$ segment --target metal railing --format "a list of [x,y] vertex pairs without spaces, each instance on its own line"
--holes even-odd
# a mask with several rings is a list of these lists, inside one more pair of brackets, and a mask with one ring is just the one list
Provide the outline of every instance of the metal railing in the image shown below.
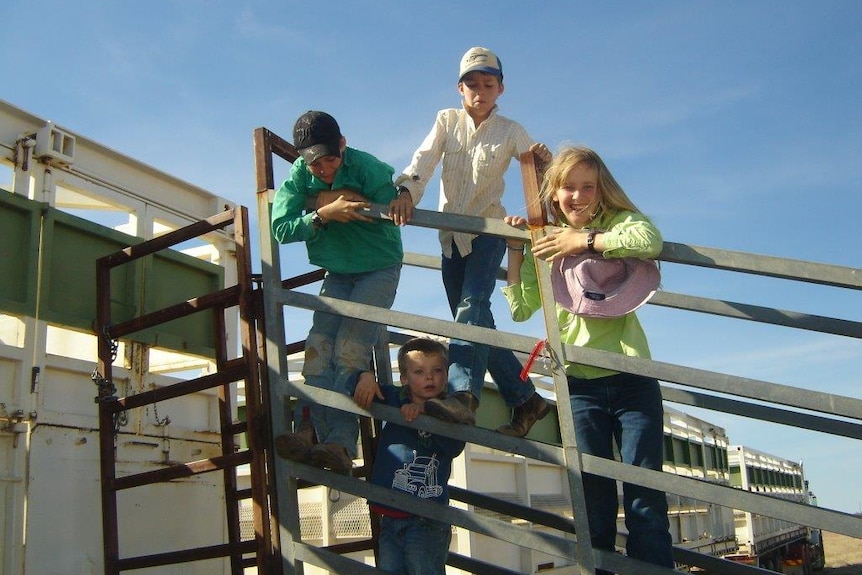
[[[302,561],[338,572],[380,573],[375,569],[300,541],[296,491],[298,479],[317,483],[396,507],[573,562],[576,573],[593,573],[596,567],[625,574],[668,573],[672,571],[591,548],[587,538],[576,537],[585,530],[585,513],[578,513],[582,490],[581,471],[596,474],[727,507],[741,509],[862,539],[862,518],[837,511],[796,503],[692,478],[643,469],[577,452],[568,401],[559,402],[562,446],[509,437],[485,429],[450,424],[422,416],[412,423],[404,423],[394,408],[376,404],[368,411],[359,409],[349,397],[288,381],[284,329],[292,309],[319,310],[375,321],[389,327],[473,341],[529,354],[535,343],[535,337],[466,325],[416,314],[316,296],[284,288],[277,244],[270,235],[269,204],[272,191],[272,153],[292,162],[297,156],[291,146],[262,127],[255,134],[258,174],[258,207],[264,286],[264,310],[266,326],[266,368],[273,407],[292,397],[321,403],[360,415],[367,415],[440,434],[565,467],[572,492],[574,520],[540,512],[463,489],[452,489],[452,498],[555,529],[562,535],[524,528],[505,521],[423,501],[347,477],[278,459],[272,481],[277,485],[283,571],[300,574]],[[601,351],[562,345],[548,330],[552,358],[577,358],[577,362],[656,378],[661,381],[665,401],[856,439],[862,439],[862,399]],[[862,290],[862,273],[857,269],[667,242],[659,259],[671,263],[819,284],[840,289]],[[861,322],[661,291],[651,300],[652,305],[862,339]],[[410,225],[528,240],[529,233],[512,228],[500,221],[416,209]],[[673,555],[678,563],[719,573],[757,573],[761,570],[675,546]],[[450,554],[449,564],[476,573],[512,573],[470,558]],[[440,257],[405,253],[404,265],[439,270]],[[273,409],[272,431],[286,430],[285,410]],[[386,206],[373,205],[367,215],[386,219]],[[562,361],[556,361],[557,369],[543,374],[552,376],[559,391]],[[397,343],[398,331],[392,331],[389,338]]]

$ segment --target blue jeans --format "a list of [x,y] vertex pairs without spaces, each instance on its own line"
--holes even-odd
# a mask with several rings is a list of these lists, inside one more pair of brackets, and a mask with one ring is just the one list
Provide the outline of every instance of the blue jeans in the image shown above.
[[418,516],[412,516],[405,518],[396,518],[381,515],[378,554],[378,569],[396,575],[445,575],[445,563],[448,555],[451,538],[451,525]]
[[[490,298],[496,286],[496,277],[506,248],[505,239],[480,235],[473,240],[471,254],[462,257],[453,241],[451,258],[443,257],[441,266],[443,282],[452,314],[456,322],[495,329],[495,323],[490,307]],[[519,406],[529,399],[536,390],[531,381],[522,382],[520,378],[521,365],[511,350],[493,347],[462,340],[451,339],[449,347],[449,392],[469,391],[480,401],[486,370],[489,371],[504,400],[509,407]]]
[[[314,311],[311,329],[306,340],[303,373],[306,383],[316,387],[348,394],[346,383],[350,373],[370,368],[373,346],[379,339],[384,329],[383,325],[330,313]],[[353,274],[339,274],[327,272],[320,291],[321,296],[388,308],[393,304],[401,270],[401,264],[370,272]],[[322,405],[298,401],[293,422],[298,425],[304,407],[308,407],[319,443],[336,443],[345,447],[350,455],[355,457],[359,429],[357,415]]]
[[[618,447],[622,462],[655,470],[662,470],[663,424],[663,412],[660,388],[657,380],[637,375],[620,373],[614,375],[590,380],[568,377],[570,400],[574,418],[578,448],[581,452],[609,459],[614,459],[613,440]],[[665,493],[637,485],[623,483],[623,504],[626,526],[628,530],[627,553],[630,557],[666,567],[673,567],[672,544],[667,515],[668,507]],[[613,552],[617,529],[616,523],[619,504],[616,480],[584,473],[584,487],[592,545],[597,548]]]

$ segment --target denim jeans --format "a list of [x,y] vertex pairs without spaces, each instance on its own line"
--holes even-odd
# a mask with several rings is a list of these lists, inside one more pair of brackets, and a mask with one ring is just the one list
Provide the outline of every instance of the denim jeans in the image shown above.
[[[609,459],[614,459],[612,440],[617,444],[622,462],[655,470],[662,469],[663,413],[660,388],[657,380],[637,375],[621,373],[592,380],[569,377],[568,382],[578,447],[581,452]],[[627,556],[662,566],[673,567],[672,544],[667,514],[668,508],[665,492],[623,482],[623,506],[628,533]],[[595,548],[613,551],[617,528],[616,522],[619,504],[616,480],[584,473],[584,488],[592,543]]]
[[[443,281],[452,315],[456,322],[495,329],[496,325],[490,307],[490,298],[496,286],[496,278],[506,247],[505,240],[496,237],[479,235],[472,241],[472,252],[466,256],[462,256],[453,241],[451,258],[443,257],[441,267]],[[449,392],[469,391],[480,400],[487,369],[509,408],[519,406],[529,399],[536,390],[531,381],[524,382],[520,380],[521,365],[511,350],[493,347],[462,340],[452,339],[449,346]]]
[[418,516],[412,516],[405,518],[396,518],[385,515],[381,517],[378,550],[379,561],[378,569],[396,575],[445,575],[445,564],[448,554],[451,537],[451,525]]
[[[371,363],[373,346],[379,339],[386,326],[371,322],[318,311],[314,311],[312,325],[306,341],[303,374],[306,383],[316,387],[348,394],[346,383],[349,375],[357,370],[368,369]],[[370,272],[353,274],[339,274],[327,272],[320,291],[321,296],[388,308],[393,304],[401,270],[399,265]],[[303,408],[308,406],[319,443],[336,443],[345,447],[350,455],[355,457],[359,429],[357,415],[322,405],[299,401],[293,418],[296,425],[300,420]]]

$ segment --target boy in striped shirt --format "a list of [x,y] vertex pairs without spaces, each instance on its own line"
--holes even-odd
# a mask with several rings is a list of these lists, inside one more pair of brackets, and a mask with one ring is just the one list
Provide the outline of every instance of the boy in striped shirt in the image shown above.
[[[411,163],[396,180],[399,193],[389,212],[397,225],[409,220],[438,164],[442,161],[440,212],[500,219],[507,213],[501,202],[504,190],[504,175],[512,159],[529,150],[537,156],[538,164],[550,162],[551,154],[545,145],[533,142],[521,125],[498,114],[496,101],[504,91],[502,65],[496,55],[485,47],[473,47],[462,56],[457,87],[462,97],[462,108],[439,110],[434,126],[414,154]],[[537,420],[546,416],[551,406],[536,392],[533,383],[520,380],[521,364],[511,351],[462,340],[452,340],[450,344],[449,395],[446,399],[431,399],[426,404],[426,414],[455,423],[474,424],[484,382],[485,370],[489,371],[508,406],[513,409],[512,421],[497,430],[508,435],[524,437]],[[502,238],[441,230],[442,277],[451,311],[456,322],[495,329],[490,300],[507,243]]]

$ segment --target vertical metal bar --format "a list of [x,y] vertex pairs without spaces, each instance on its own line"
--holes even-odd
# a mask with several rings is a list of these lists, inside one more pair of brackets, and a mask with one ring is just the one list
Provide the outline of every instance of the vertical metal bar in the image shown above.
[[[231,546],[238,545],[241,540],[239,501],[237,495],[237,488],[236,467],[228,466],[223,471],[223,477],[225,496],[225,506],[228,540]],[[221,449],[223,456],[232,455],[234,451],[234,439],[232,421],[231,381],[218,387],[218,395]],[[225,366],[228,359],[226,326],[223,307],[219,306],[212,310],[214,331],[216,340],[215,346],[217,371],[219,371]],[[231,571],[232,575],[242,575],[243,571],[242,562],[242,555],[234,551],[230,556]]]
[[[285,353],[285,337],[283,311],[277,295],[281,289],[281,274],[277,244],[271,234],[269,194],[273,185],[271,149],[267,141],[268,131],[259,127],[254,133],[255,159],[256,163],[258,219],[263,283],[263,315],[266,328],[265,335],[266,378],[269,382],[270,414],[271,435],[286,430],[288,426],[285,407],[289,399],[281,390],[278,382],[288,374],[287,357]],[[287,473],[288,462],[276,456],[274,465],[275,477],[271,484],[277,501],[277,515],[282,568],[287,575],[303,575],[302,563],[297,560],[293,543],[301,541],[298,500],[297,480]]]
[[[577,446],[573,414],[569,399],[568,384],[565,371],[565,357],[556,316],[552,287],[550,281],[550,267],[537,260],[536,267],[542,301],[547,303],[542,307],[547,333],[547,342],[546,347],[551,355],[551,360],[561,438],[566,465],[566,474],[569,486],[576,532],[580,571],[581,575],[594,575],[595,569],[584,492],[581,454]],[[530,233],[534,238],[543,231],[537,230]]]
[[234,230],[240,291],[239,302],[241,348],[246,365],[245,391],[246,397],[247,444],[252,456],[250,467],[253,519],[258,560],[258,575],[270,575],[272,559],[274,554],[272,543],[272,525],[267,498],[267,454],[272,452],[268,438],[268,425],[264,425],[262,415],[268,412],[263,406],[259,374],[259,360],[254,321],[258,314],[252,284],[250,234],[247,208],[238,206],[235,210]]
[[[109,406],[114,400],[104,397],[100,392],[97,398],[99,417],[99,439],[104,568],[105,575],[118,575],[119,545],[118,540],[117,497],[113,485],[116,474],[115,447],[114,412]],[[107,331],[111,321],[110,296],[110,268],[100,260],[97,263],[96,276],[97,310],[96,325],[98,353],[97,376],[106,381],[112,381],[112,347]]]

